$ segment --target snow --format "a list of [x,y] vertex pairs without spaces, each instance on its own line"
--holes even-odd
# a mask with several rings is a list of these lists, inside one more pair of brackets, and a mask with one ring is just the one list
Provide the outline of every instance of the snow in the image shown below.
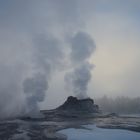
[[72,128],[66,129],[59,131],[61,133],[67,136],[68,138],[68,140],[140,140],[140,133],[130,131],[126,130],[110,129],[106,129],[98,128],[94,125],[85,125],[84,127],[88,129],[78,129]]
[[120,114],[121,117],[134,117],[139,118],[140,116],[140,114]]
[[19,139],[24,140],[30,140],[30,138],[27,134],[27,132],[24,132],[20,134],[16,134],[12,136],[11,140],[21,140]]

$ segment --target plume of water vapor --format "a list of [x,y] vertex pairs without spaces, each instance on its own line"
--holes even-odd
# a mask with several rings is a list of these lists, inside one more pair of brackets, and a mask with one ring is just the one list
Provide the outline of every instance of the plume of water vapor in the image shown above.
[[80,99],[86,98],[88,97],[87,93],[88,83],[90,82],[92,75],[91,76],[91,71],[93,67],[93,65],[88,62],[88,60],[91,56],[95,49],[95,45],[93,39],[87,33],[83,32],[79,32],[70,40],[71,50],[70,57],[73,69],[65,75],[65,80],[67,84],[68,89],[72,90],[73,93]]
[[[0,78],[1,76],[0,85],[0,117],[6,118],[8,116],[17,116],[17,114],[23,114],[26,105],[27,112],[31,112],[32,115],[39,109],[37,104],[43,100],[50,84],[50,81],[54,71],[59,69],[60,71],[63,67],[63,62],[64,58],[63,54],[63,50],[60,46],[61,42],[60,39],[64,40],[70,34],[82,28],[84,23],[81,21],[79,9],[81,1],[79,2],[74,0],[68,1],[62,0],[62,2],[58,1],[53,1],[47,0],[45,1],[22,1],[10,2],[12,1],[4,2],[0,1],[0,24],[0,30],[1,28],[0,37]],[[35,83],[37,83],[42,87],[35,87]],[[41,81],[44,81],[45,85],[42,86]],[[73,38],[71,43],[76,44]],[[6,67],[2,64],[7,65]]]
[[71,46],[71,50],[70,57],[72,64],[75,64],[76,62],[76,66],[78,64],[82,64],[90,58],[95,49],[96,48],[93,40],[90,35],[84,32],[80,31],[76,33],[74,37],[72,37],[72,39],[70,41]]
[[87,92],[87,88],[88,84],[91,79],[91,74],[90,70],[91,71],[93,67],[94,66],[88,63],[83,63],[83,64],[79,66],[74,69],[73,70],[73,71],[67,74],[65,78],[66,81],[74,93],[79,99],[86,98],[88,97]]
[[33,39],[33,65],[34,63],[33,69],[33,73],[31,77],[28,77],[24,80],[23,84],[24,92],[26,95],[28,111],[27,109],[27,114],[35,115],[39,114],[39,112],[38,103],[43,101],[45,99],[45,95],[48,88],[50,79],[53,72],[57,69],[62,66],[63,54],[60,44],[58,40],[52,37],[48,37],[44,35],[37,35],[35,39]]
[[38,74],[33,75],[33,77],[25,79],[24,84],[23,82],[24,89],[24,93],[26,94],[28,109],[27,114],[30,113],[32,113],[33,116],[37,115],[39,110],[38,105],[37,103],[43,101],[45,97],[45,92],[48,88],[47,78],[45,77],[46,76],[40,73],[36,73]]

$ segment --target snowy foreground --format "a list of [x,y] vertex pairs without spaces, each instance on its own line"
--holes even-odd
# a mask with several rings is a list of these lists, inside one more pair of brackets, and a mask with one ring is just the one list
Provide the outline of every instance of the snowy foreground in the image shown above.
[[53,111],[47,111],[44,113],[46,117],[40,118],[35,118],[25,117],[6,120],[1,120],[0,123],[0,140],[140,140],[140,117],[132,116],[134,117],[126,116],[118,116],[111,114],[112,115],[96,114],[98,115],[92,114],[84,114],[78,113],[70,115],[69,112]]
[[77,129],[73,128],[65,129],[58,132],[65,135],[68,137],[68,140],[140,140],[140,133],[130,131],[126,130],[112,129],[108,129],[98,128],[94,125],[84,125],[85,129]]

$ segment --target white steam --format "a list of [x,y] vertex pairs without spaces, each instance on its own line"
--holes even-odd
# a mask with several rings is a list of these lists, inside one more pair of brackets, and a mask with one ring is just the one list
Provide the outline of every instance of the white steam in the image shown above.
[[96,47],[95,46],[93,39],[87,33],[83,32],[78,32],[70,41],[71,48],[70,59],[72,64],[73,70],[70,72],[66,73],[65,78],[65,80],[67,84],[68,89],[69,89],[80,99],[86,98],[88,97],[87,94],[88,83],[90,82],[92,75],[91,76],[91,71],[93,67],[93,65],[89,63],[88,59],[90,58]]
[[33,68],[33,73],[31,77],[27,77],[24,81],[23,84],[24,92],[26,95],[27,108],[26,113],[30,115],[36,116],[39,115],[39,110],[38,103],[44,101],[47,89],[48,89],[49,83],[50,80],[54,71],[58,69],[63,65],[62,63],[63,53],[58,40],[52,37],[51,38],[44,35],[38,35],[37,38],[33,39],[33,65],[34,63],[32,70]]
[[[75,79],[69,80],[69,76],[66,76],[69,81],[74,81],[71,83],[72,87],[72,91],[76,94],[84,96],[86,94],[88,82],[90,81],[91,77],[91,73],[92,65],[88,61],[91,55],[95,48],[94,42],[88,34],[83,32],[78,32],[82,30],[84,24],[82,19],[80,15],[82,15],[79,10],[81,1],[73,0],[63,0],[59,1],[43,0],[38,1],[36,0],[32,0],[30,1],[14,1],[0,2],[0,30],[1,28],[0,37],[0,78],[1,76],[0,85],[0,118],[3,118],[20,115],[20,114],[27,113],[33,115],[38,114],[39,110],[39,103],[45,100],[48,89],[51,85],[52,78],[57,81],[59,80],[55,77],[56,71],[65,70],[61,73],[63,73],[68,70],[69,64],[69,59],[71,62],[71,66],[73,69],[72,74]],[[69,50],[67,42],[69,37],[71,38],[69,41],[71,52],[70,57],[68,56]],[[77,33],[75,36],[71,37],[76,31]]]

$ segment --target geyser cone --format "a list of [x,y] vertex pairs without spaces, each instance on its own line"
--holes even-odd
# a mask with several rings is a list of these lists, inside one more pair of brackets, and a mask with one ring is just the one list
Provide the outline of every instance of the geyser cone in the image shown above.
[[64,104],[59,107],[58,108],[58,109],[67,111],[80,112],[96,113],[99,113],[99,109],[98,105],[96,105],[94,104],[94,100],[90,98],[80,99],[77,98],[72,96],[69,96],[65,102],[64,103]]

